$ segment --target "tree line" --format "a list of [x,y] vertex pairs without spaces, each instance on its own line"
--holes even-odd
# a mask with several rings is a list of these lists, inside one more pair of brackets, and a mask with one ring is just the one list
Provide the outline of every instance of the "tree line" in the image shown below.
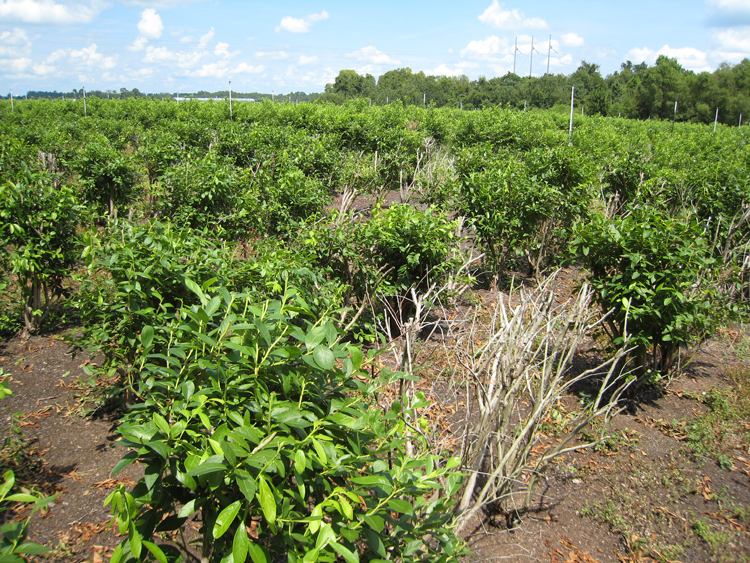
[[683,122],[713,123],[718,109],[718,122],[737,126],[742,115],[745,122],[750,114],[750,60],[746,58],[735,66],[724,62],[713,72],[696,73],[682,67],[677,60],[661,55],[652,67],[646,63],[634,64],[630,61],[623,63],[618,71],[605,77],[601,74],[599,65],[583,61],[575,72],[569,75],[548,73],[538,77],[523,77],[510,72],[502,77],[470,79],[464,75],[456,77],[427,75],[423,72],[414,73],[409,67],[387,71],[377,79],[370,74],[360,75],[355,70],[342,70],[332,84],[328,84],[319,100],[340,103],[352,98],[368,98],[377,105],[401,100],[404,105],[427,105],[431,107],[460,107],[464,109],[476,109],[499,105],[515,108],[567,109],[570,103],[571,87],[575,86],[576,106],[589,115],[617,116],[630,118],[675,120]]

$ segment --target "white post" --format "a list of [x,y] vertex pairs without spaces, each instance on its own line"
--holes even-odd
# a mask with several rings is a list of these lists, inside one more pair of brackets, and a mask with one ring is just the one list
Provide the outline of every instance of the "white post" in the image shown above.
[[739,123],[738,127],[741,127],[742,125],[742,113],[740,113],[739,119]]
[[460,101],[460,109],[463,110],[463,103],[464,102]]
[[10,95],[11,107],[12,113],[14,110],[14,104],[13,99],[12,90],[10,90]]
[[718,120],[719,108],[717,108],[716,112],[714,128],[714,133],[716,132]]
[[569,146],[573,146],[572,139],[573,126],[574,108],[574,94],[575,90],[574,86],[572,87],[571,102],[570,122],[569,131]]
[[515,38],[514,55],[513,74],[516,74],[516,56],[518,51],[517,44],[517,37]]
[[426,91],[423,95],[423,105],[426,105]]
[[84,113],[85,117],[87,114],[86,97],[85,88],[86,87],[82,88],[83,92]]
[[228,81],[229,85],[229,103],[230,115],[230,119],[232,119],[232,97],[231,84],[231,80]]
[[524,112],[526,112],[527,108],[527,102],[525,99],[524,104]]

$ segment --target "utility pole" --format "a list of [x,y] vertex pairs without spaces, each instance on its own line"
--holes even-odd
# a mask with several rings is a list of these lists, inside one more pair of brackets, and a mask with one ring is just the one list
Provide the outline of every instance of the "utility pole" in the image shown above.
[[719,108],[717,108],[716,111],[715,121],[714,128],[714,133],[716,132],[718,120],[719,110]]
[[426,106],[426,93],[427,92],[423,93],[423,106]]
[[11,88],[10,93],[11,109],[13,113],[14,111],[14,105],[13,98],[12,89]]
[[742,125],[742,113],[740,113],[739,119],[739,123],[738,127],[741,127]]
[[84,112],[84,116],[88,115],[87,114],[86,97],[85,87],[82,87],[83,94]]
[[574,86],[572,87],[571,102],[570,122],[569,129],[569,146],[573,146],[572,139],[573,126],[574,108],[574,94],[575,90]]
[[678,106],[678,101],[676,100],[675,102],[673,118],[673,124],[672,131],[674,131],[675,121],[676,121],[676,117]]
[[547,70],[547,74],[549,74],[550,67],[551,53],[553,50],[557,54],[559,53],[551,47],[551,36],[550,34],[549,39],[548,59]]
[[231,80],[228,81],[229,85],[229,104],[230,116],[230,120],[231,120],[233,115],[232,112],[232,97],[231,84]]
[[518,51],[517,44],[517,36],[515,39],[514,54],[513,73],[514,74],[516,74],[516,56]]

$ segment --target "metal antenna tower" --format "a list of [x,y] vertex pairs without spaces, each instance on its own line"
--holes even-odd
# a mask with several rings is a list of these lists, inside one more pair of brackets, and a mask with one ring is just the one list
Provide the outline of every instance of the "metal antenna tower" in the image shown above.
[[[530,70],[529,77],[533,76],[532,75],[533,59],[533,52],[535,51],[534,44],[534,37],[532,36],[531,46],[530,59]],[[538,50],[537,53],[539,53]]]
[[553,50],[556,54],[560,54],[557,51],[552,48],[551,43],[551,34],[549,37],[549,44],[548,57],[547,74],[549,74],[550,65],[551,53]]
[[515,39],[514,56],[514,58],[513,73],[516,74],[516,57],[517,53],[522,52],[518,49],[517,44],[517,36]]

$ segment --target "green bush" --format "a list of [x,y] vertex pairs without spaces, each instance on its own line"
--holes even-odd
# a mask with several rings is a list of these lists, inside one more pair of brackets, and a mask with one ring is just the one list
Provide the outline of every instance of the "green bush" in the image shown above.
[[[129,536],[116,549],[111,562],[148,560],[152,556],[161,561],[177,561],[181,553],[172,547],[158,544],[158,534],[180,529],[196,512],[200,512],[201,558],[205,561],[263,562],[278,561],[457,561],[462,545],[449,528],[451,500],[460,485],[460,475],[448,472],[457,462],[443,463],[434,456],[410,458],[404,453],[405,429],[398,404],[385,415],[374,400],[375,386],[364,384],[363,355],[360,349],[342,344],[326,310],[315,311],[293,287],[287,287],[281,299],[261,302],[247,296],[188,281],[187,285],[199,299],[199,304],[181,308],[171,324],[161,327],[144,326],[139,337],[144,356],[137,392],[145,400],[132,409],[118,430],[130,451],[113,470],[114,474],[136,460],[144,465],[145,475],[129,493],[122,486],[108,497],[120,532]],[[257,538],[250,538],[246,527],[257,524]]]
[[572,244],[576,257],[589,269],[589,279],[604,311],[614,311],[608,319],[614,344],[621,342],[626,332],[632,336],[632,342],[638,345],[637,357],[640,375],[649,372],[665,375],[674,366],[681,348],[689,347],[709,336],[734,310],[717,292],[718,273],[714,269],[717,263],[711,255],[711,247],[703,226],[693,219],[678,220],[650,207],[639,207],[627,215],[610,220],[597,215],[589,225],[580,227]]
[[75,233],[79,217],[80,207],[72,189],[66,186],[55,187],[50,175],[43,173],[32,173],[27,170],[24,176],[0,185],[0,263],[8,273],[14,276],[22,296],[24,325],[26,333],[38,332],[47,318],[54,300],[64,295],[63,281],[68,275],[77,258],[77,244]]

